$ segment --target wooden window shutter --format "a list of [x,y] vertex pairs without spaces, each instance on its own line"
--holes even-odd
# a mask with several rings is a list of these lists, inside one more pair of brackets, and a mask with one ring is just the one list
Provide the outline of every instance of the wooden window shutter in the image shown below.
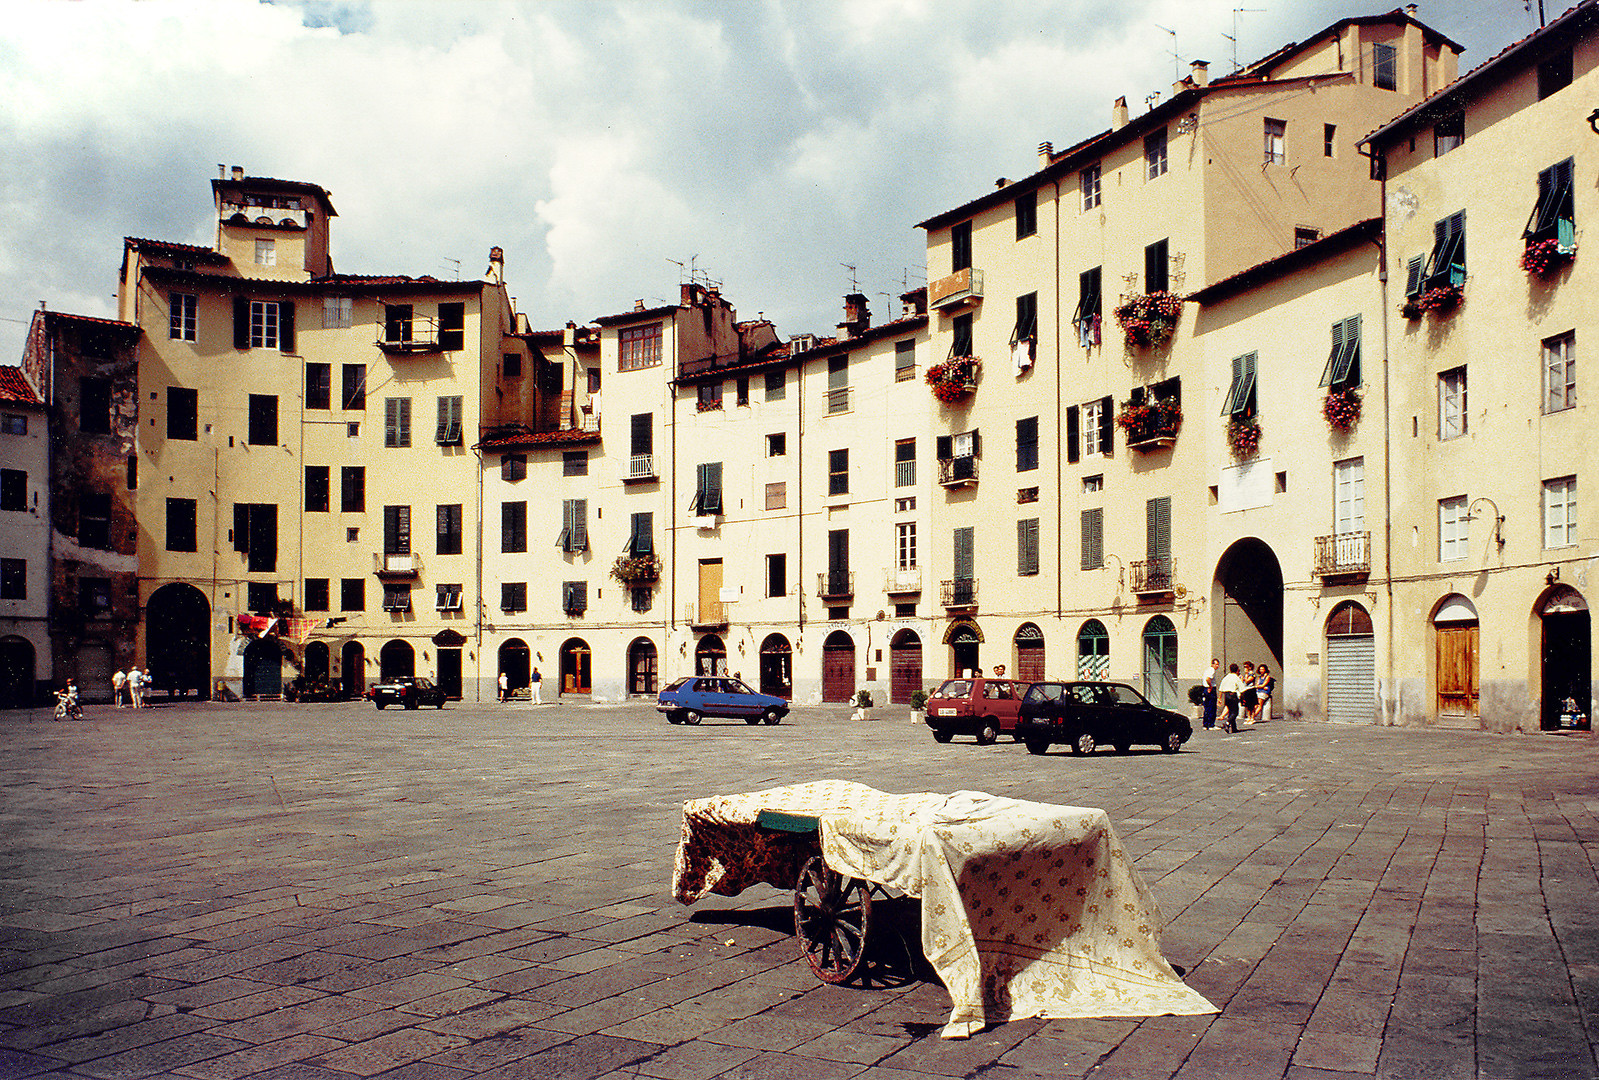
[[233,299],[233,344],[236,349],[248,349],[250,345],[250,301],[248,297],[236,296]]
[[1080,442],[1080,406],[1069,406],[1066,412],[1066,425],[1067,459],[1069,463],[1078,463],[1081,455]]
[[295,334],[295,305],[292,301],[280,300],[278,304],[279,314],[279,348],[282,353],[291,354],[296,351]]

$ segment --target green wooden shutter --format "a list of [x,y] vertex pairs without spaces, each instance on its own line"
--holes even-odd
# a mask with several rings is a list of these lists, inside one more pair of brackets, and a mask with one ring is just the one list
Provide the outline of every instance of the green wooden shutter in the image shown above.
[[1084,570],[1098,569],[1103,566],[1103,508],[1093,508],[1081,512],[1081,555],[1080,568]]
[[1018,575],[1036,575],[1039,571],[1039,518],[1018,520]]
[[1068,407],[1066,414],[1066,425],[1067,459],[1069,463],[1077,463],[1080,459],[1081,454],[1080,439],[1080,406],[1073,405]]
[[1171,498],[1166,496],[1148,500],[1146,504],[1146,557],[1151,562],[1164,562],[1169,559],[1171,550],[1170,515]]
[[974,528],[969,526],[955,529],[953,535],[953,552],[954,558],[953,575],[956,580],[970,580],[974,575]]
[[295,304],[291,301],[278,301],[279,319],[279,348],[282,353],[291,354],[295,352]]

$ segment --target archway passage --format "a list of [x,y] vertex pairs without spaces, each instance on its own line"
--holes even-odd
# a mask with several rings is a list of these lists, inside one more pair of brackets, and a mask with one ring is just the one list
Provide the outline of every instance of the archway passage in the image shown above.
[[323,641],[314,641],[307,644],[304,654],[304,669],[303,674],[308,685],[328,681],[330,669],[330,652],[328,644]]
[[397,639],[385,643],[380,652],[380,677],[383,682],[390,682],[399,677],[415,676],[415,652],[410,643]]
[[1089,619],[1080,628],[1077,639],[1077,662],[1076,675],[1079,680],[1103,681],[1108,678],[1110,642],[1108,633],[1102,622],[1096,619]]
[[1045,643],[1042,631],[1035,624],[1028,622],[1019,627],[1015,635],[1016,661],[1015,680],[1029,683],[1042,681],[1046,678],[1045,671]]
[[581,694],[591,694],[591,651],[586,641],[578,638],[567,639],[561,647],[559,657],[562,693]]
[[728,674],[726,648],[721,638],[714,634],[706,634],[698,642],[695,653],[695,674],[703,676],[724,676]]
[[277,637],[253,638],[245,648],[243,656],[243,676],[245,696],[249,698],[268,699],[281,697],[283,690],[282,663],[282,646]]
[[1478,665],[1479,627],[1476,608],[1467,597],[1454,593],[1445,599],[1434,616],[1435,646],[1436,709],[1440,716],[1477,718],[1479,712],[1479,684]]
[[345,642],[341,650],[341,679],[343,691],[347,698],[358,699],[364,694],[365,686],[364,667],[365,663],[364,648],[359,642],[353,640]]
[[203,593],[191,584],[179,582],[162,586],[151,595],[146,607],[146,645],[147,667],[156,685],[177,696],[186,696],[192,691],[202,699],[208,698],[210,689],[210,605]]
[[522,639],[512,638],[502,643],[498,651],[498,664],[497,671],[506,673],[508,690],[515,691],[529,686],[531,681],[530,649]]
[[836,630],[829,635],[823,645],[822,698],[824,702],[849,702],[855,694],[855,643],[846,631]]
[[1363,606],[1355,601],[1345,601],[1335,607],[1326,621],[1325,671],[1326,675],[1327,720],[1336,723],[1372,724],[1376,719],[1375,672],[1375,643],[1372,619]]
[[32,642],[17,636],[0,637],[0,708],[20,707],[32,704],[36,692],[35,673],[36,655]]
[[1244,538],[1233,543],[1218,561],[1213,586],[1213,616],[1220,624],[1213,627],[1213,640],[1217,641],[1224,669],[1234,662],[1267,660],[1275,670],[1282,671],[1283,633],[1283,577],[1279,561],[1270,547],[1258,538]]
[[969,673],[975,675],[980,668],[980,646],[984,639],[980,628],[973,621],[964,620],[951,624],[943,640],[950,649],[951,668],[950,677],[965,677]]
[[633,695],[655,695],[658,691],[658,653],[654,642],[647,638],[640,637],[634,640],[629,646],[627,663],[630,676],[629,693]]
[[1541,607],[1541,697],[1540,724],[1543,729],[1552,730],[1567,726],[1591,727],[1592,708],[1591,691],[1591,632],[1590,613],[1584,597],[1570,586],[1556,586],[1543,600]]
[[767,636],[762,643],[760,651],[760,670],[759,689],[761,693],[792,699],[792,648],[787,638],[781,634],[774,633]]
[[447,627],[433,636],[432,642],[437,648],[437,682],[448,698],[459,700],[463,695],[463,648],[468,641],[464,636]]
[[1179,703],[1176,683],[1178,667],[1178,647],[1175,627],[1165,615],[1156,615],[1146,623],[1143,634],[1143,694],[1153,703],[1163,708],[1176,709]]
[[922,644],[918,634],[907,628],[899,631],[890,641],[890,703],[908,704],[915,692],[922,689],[923,675]]

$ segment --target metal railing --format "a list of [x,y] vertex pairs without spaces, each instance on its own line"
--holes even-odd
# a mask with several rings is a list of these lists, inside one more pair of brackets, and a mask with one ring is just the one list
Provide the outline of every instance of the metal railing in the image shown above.
[[624,480],[645,480],[657,478],[655,462],[652,454],[634,454],[629,457],[627,470],[623,477]]
[[854,596],[854,571],[823,571],[818,573],[817,595],[821,598]]
[[826,394],[826,414],[834,414],[847,412],[851,410],[852,396],[852,387],[846,387],[827,389]]
[[947,486],[977,483],[979,473],[978,458],[970,455],[938,459],[938,484]]
[[374,554],[374,572],[381,575],[398,576],[416,576],[420,574],[421,562],[419,554],[414,552],[400,553],[389,553],[379,552]]
[[942,580],[940,589],[941,603],[945,608],[975,607],[978,601],[978,579],[973,578]]
[[1320,577],[1342,575],[1367,574],[1370,570],[1370,532],[1366,531],[1331,534],[1315,537],[1313,574]]
[[1170,557],[1133,562],[1129,564],[1132,591],[1136,593],[1157,593],[1172,592],[1175,576],[1175,559]]
[[885,593],[892,595],[896,594],[919,593],[922,588],[922,576],[920,567],[908,567],[910,568],[891,569],[886,571],[885,586]]

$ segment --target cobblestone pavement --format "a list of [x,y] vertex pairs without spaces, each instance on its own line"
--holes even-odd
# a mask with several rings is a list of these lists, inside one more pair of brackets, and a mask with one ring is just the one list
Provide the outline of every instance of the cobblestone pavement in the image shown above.
[[[1269,722],[1232,736],[1198,732],[1183,753],[1033,757],[1016,745],[937,744],[897,706],[864,723],[837,709],[800,709],[777,728],[711,721],[698,728],[667,726],[648,706],[463,706],[413,713],[351,705],[186,704],[140,711],[93,708],[86,723],[53,723],[42,710],[0,716],[0,1077],[194,1077],[198,1080],[511,1077],[805,1080],[1081,1077],[1599,1077],[1598,743],[1585,736],[1510,736]],[[925,971],[883,988],[817,984],[795,950],[789,896],[764,887],[682,908],[668,894],[683,799],[837,776],[893,791],[966,790],[1106,808],[1164,909],[1166,955],[1221,1011],[1219,1016],[1003,1023],[965,1042],[938,1039],[949,998]],[[914,940],[914,902],[900,912]]]

